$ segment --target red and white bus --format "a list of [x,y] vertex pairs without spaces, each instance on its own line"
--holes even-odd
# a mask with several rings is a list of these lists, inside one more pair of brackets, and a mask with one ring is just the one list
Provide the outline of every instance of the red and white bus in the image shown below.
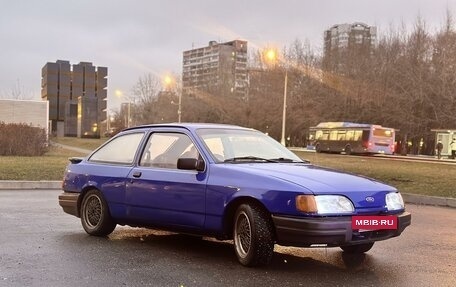
[[343,152],[347,154],[393,154],[395,150],[395,129],[383,127],[379,125],[354,123],[348,122],[323,122],[309,129],[308,145],[308,149],[313,149],[317,152],[339,153]]

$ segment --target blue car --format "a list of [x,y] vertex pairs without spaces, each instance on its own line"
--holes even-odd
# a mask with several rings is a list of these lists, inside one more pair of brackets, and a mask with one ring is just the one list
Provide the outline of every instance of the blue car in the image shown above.
[[64,212],[81,218],[82,227],[89,235],[106,236],[114,230],[117,224],[166,230],[194,235],[215,237],[220,240],[233,240],[235,253],[240,263],[247,266],[265,265],[271,261],[275,244],[302,247],[340,247],[346,253],[362,253],[370,250],[375,241],[383,240],[398,236],[411,222],[411,216],[405,209],[401,194],[394,188],[372,179],[315,166],[300,158],[270,137],[256,130],[236,126],[212,124],[160,124],[142,126],[126,129],[108,141],[85,158],[71,158],[65,173],[63,184],[63,193],[59,195],[59,202]]

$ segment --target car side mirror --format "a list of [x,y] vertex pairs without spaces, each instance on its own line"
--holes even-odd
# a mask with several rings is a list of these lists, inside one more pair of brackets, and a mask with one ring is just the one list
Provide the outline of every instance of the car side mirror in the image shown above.
[[177,162],[177,167],[178,169],[187,170],[191,170],[204,171],[205,167],[205,164],[203,160],[202,159],[188,158],[179,158]]

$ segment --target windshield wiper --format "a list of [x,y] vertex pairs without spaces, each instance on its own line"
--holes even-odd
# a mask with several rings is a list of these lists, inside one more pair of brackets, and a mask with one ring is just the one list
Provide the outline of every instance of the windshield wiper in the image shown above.
[[309,161],[305,160],[296,160],[288,158],[284,158],[283,157],[279,158],[271,159],[273,161],[281,163],[310,163]]
[[235,157],[224,160],[224,162],[235,162],[252,161],[261,161],[266,162],[277,163],[278,161],[254,156],[244,156],[242,157]]

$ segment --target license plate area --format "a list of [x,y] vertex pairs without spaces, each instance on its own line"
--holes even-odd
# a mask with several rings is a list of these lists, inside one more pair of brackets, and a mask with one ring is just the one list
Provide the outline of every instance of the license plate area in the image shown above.
[[398,220],[397,216],[391,215],[386,216],[352,216],[352,223],[351,221],[352,230],[356,230],[360,233],[370,232],[376,230],[396,230],[398,226]]

